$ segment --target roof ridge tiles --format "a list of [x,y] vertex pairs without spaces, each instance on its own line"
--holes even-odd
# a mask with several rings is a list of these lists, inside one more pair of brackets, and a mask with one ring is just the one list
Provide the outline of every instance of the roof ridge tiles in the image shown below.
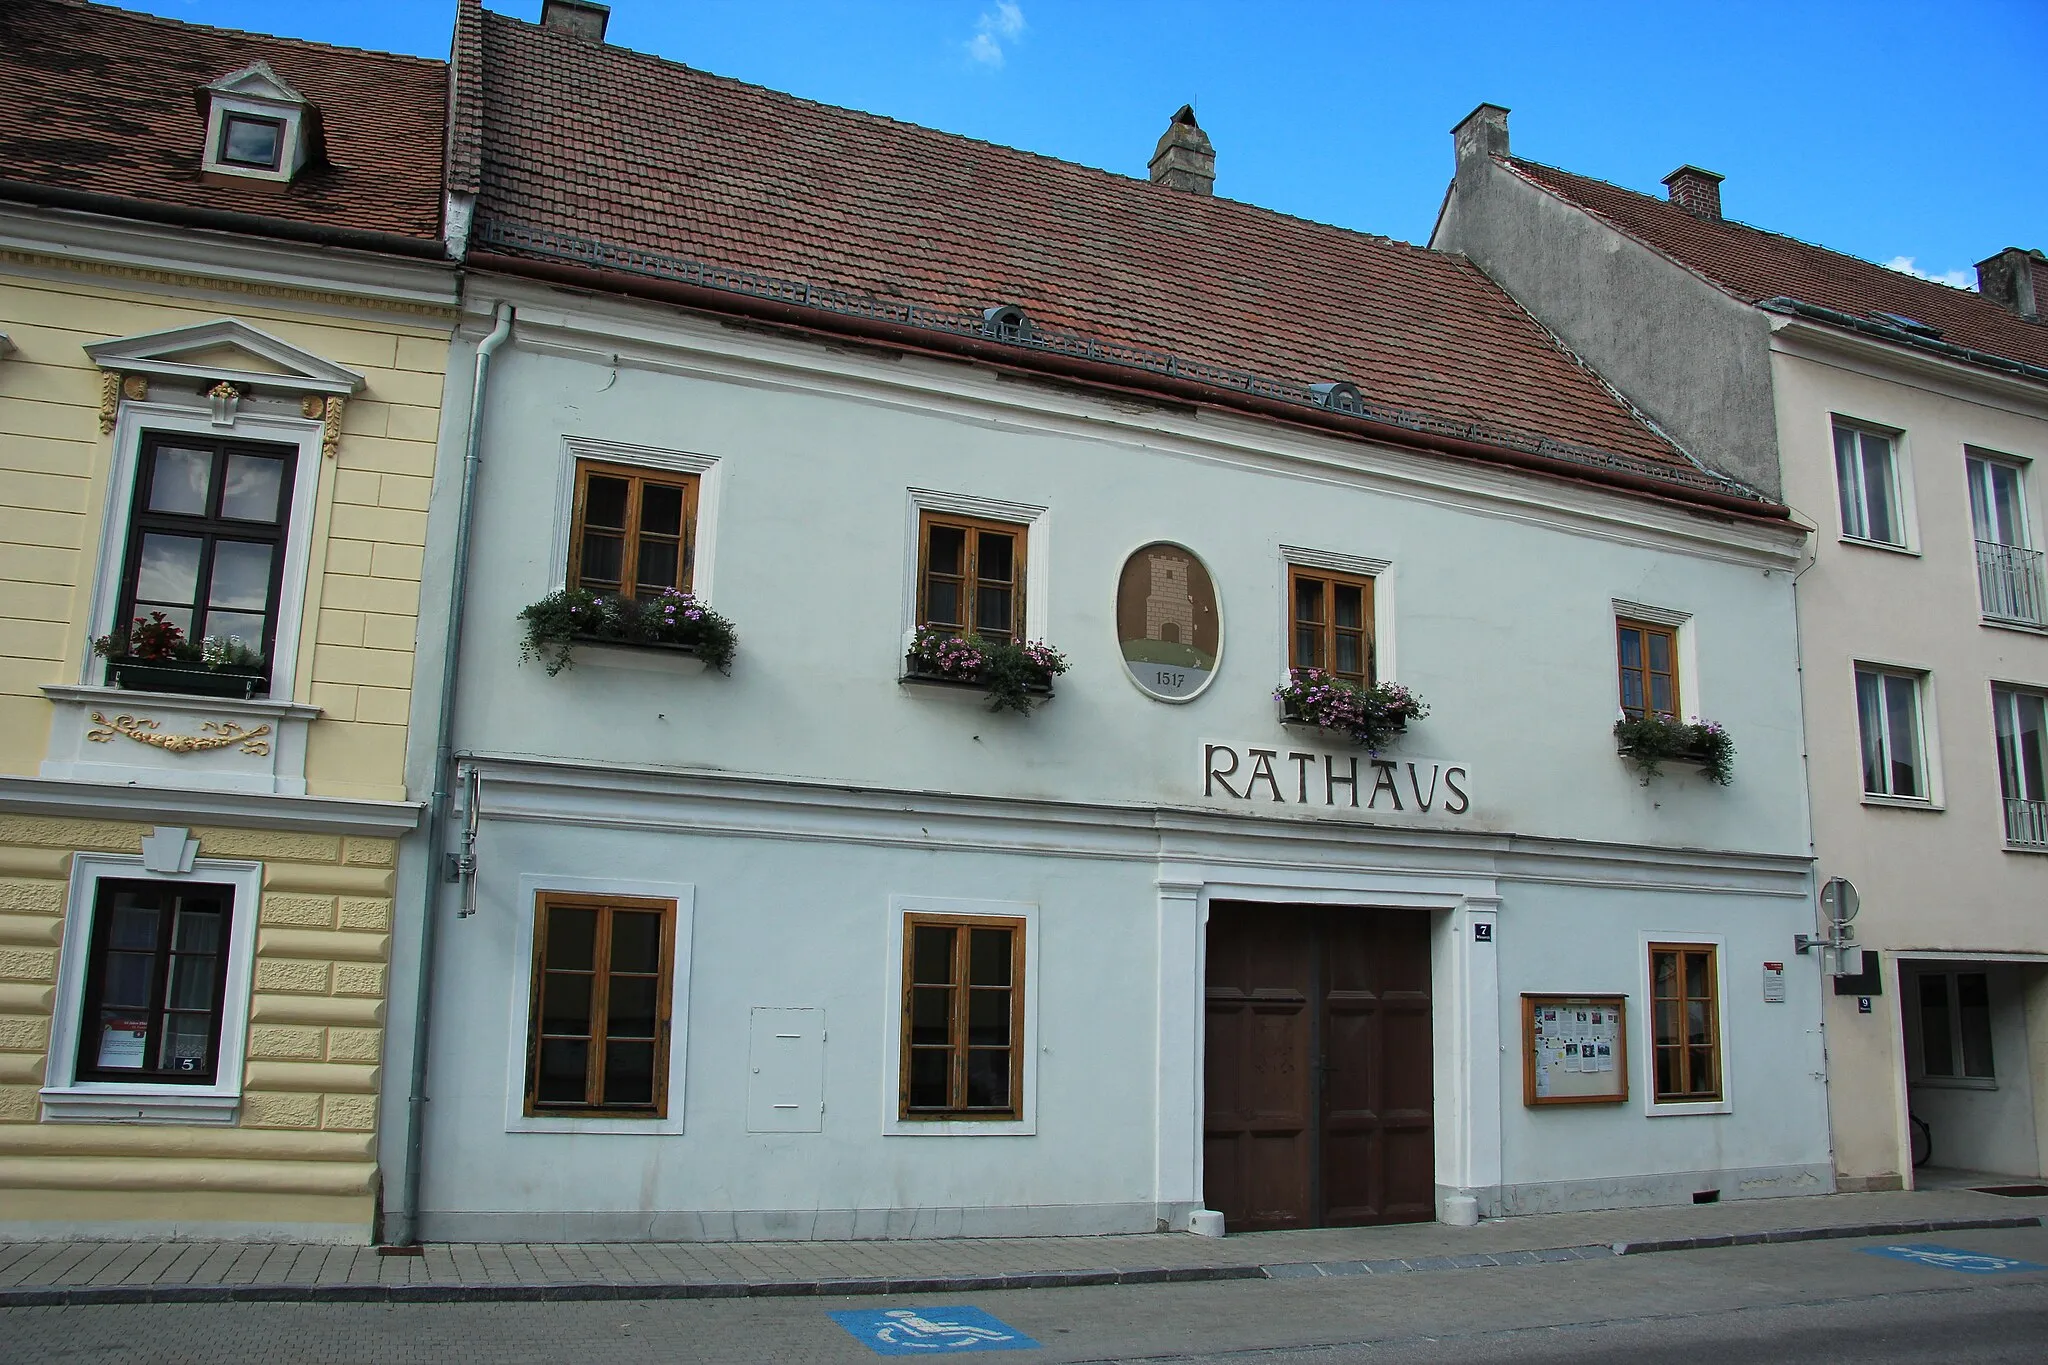
[[446,65],[440,59],[379,49],[362,48],[257,31],[201,23],[124,8],[97,0],[43,0],[48,3],[145,24],[224,35],[238,39],[253,39],[268,43],[278,43],[320,52],[336,53],[429,66]]

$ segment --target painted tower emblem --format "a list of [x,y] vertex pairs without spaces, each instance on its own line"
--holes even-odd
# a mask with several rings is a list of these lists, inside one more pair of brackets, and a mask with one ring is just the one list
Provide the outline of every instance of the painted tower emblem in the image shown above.
[[1133,681],[1147,694],[1164,701],[1187,701],[1204,689],[1214,673],[1220,651],[1220,623],[1214,586],[1199,558],[1182,546],[1161,542],[1141,547],[1127,559],[1119,579],[1116,621],[1121,652]]

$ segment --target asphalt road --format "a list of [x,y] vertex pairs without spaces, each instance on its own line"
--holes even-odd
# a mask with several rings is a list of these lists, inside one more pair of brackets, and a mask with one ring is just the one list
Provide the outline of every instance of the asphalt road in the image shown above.
[[[830,1311],[918,1308],[927,1320],[945,1320],[939,1309],[965,1302],[1038,1341],[1038,1349],[998,1355],[1001,1360],[1253,1362],[1275,1365],[1401,1362],[1658,1365],[1662,1362],[2041,1362],[2048,1359],[2048,1270],[1980,1275],[1868,1254],[1881,1238],[1647,1255],[1557,1264],[1308,1280],[1223,1282],[877,1299],[779,1299],[453,1305],[244,1304],[0,1310],[0,1362],[129,1362],[294,1365],[298,1362],[459,1365],[469,1362],[860,1362],[881,1360],[831,1319]],[[1915,1240],[2048,1266],[2048,1229],[1939,1234]]]

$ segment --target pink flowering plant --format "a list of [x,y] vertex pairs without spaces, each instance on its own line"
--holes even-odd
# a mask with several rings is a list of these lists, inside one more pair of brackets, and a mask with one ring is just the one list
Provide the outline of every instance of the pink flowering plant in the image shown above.
[[1010,710],[1029,714],[1032,693],[1050,694],[1053,679],[1067,670],[1066,657],[1043,641],[1025,643],[993,642],[974,635],[958,636],[928,627],[918,629],[906,659],[909,674],[986,686],[992,712]]
[[1660,774],[1662,763],[1670,759],[1698,764],[1704,777],[1724,787],[1732,782],[1733,759],[1736,751],[1731,737],[1721,724],[1696,718],[1689,722],[1654,714],[1629,715],[1625,711],[1614,727],[1620,754],[1639,765],[1644,785]]
[[675,647],[688,650],[722,672],[728,672],[736,646],[736,632],[731,622],[686,592],[670,589],[638,598],[592,592],[585,589],[562,589],[525,608],[519,616],[527,628],[521,658],[541,661],[550,677],[571,666],[571,650],[576,643],[602,643]]
[[1410,722],[1426,717],[1429,707],[1409,689],[1397,683],[1379,683],[1367,688],[1318,668],[1294,668],[1287,683],[1272,694],[1282,705],[1284,719],[1348,736],[1351,740],[1376,754],[1404,731]]

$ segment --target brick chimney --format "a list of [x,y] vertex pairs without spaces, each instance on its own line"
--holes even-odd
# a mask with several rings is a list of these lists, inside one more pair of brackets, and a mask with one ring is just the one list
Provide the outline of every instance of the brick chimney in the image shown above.
[[2024,319],[2042,321],[2042,304],[2048,303],[2048,257],[2039,249],[2008,248],[1976,265],[1980,292]]
[[1722,218],[1720,186],[1725,177],[1691,165],[1684,165],[1664,178],[1670,202],[1698,217],[1717,221]]
[[1509,155],[1508,108],[1482,102],[1453,129],[1456,163],[1461,166],[1475,157],[1504,157]]
[[543,0],[540,26],[599,43],[604,41],[610,10],[609,6],[589,0]]
[[1212,195],[1215,176],[1215,156],[1212,144],[1197,122],[1191,105],[1183,105],[1173,116],[1166,131],[1160,139],[1150,162],[1150,180],[1168,187],[1201,195]]

